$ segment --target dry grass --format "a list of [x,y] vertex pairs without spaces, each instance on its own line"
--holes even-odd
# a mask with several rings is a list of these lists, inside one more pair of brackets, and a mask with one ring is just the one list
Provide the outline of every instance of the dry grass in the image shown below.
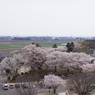
[[[20,41],[14,42],[16,41],[12,42],[14,41],[6,42],[8,41],[4,42],[2,42],[4,41],[0,42],[0,52],[1,56],[3,54],[10,54],[10,52],[16,49],[20,49],[26,46],[27,45],[32,44],[33,42],[33,41]],[[50,47],[54,46],[52,45],[56,43],[59,47],[62,43],[65,43],[60,41],[56,42],[53,41],[49,42],[44,41],[46,42],[42,41],[34,41],[35,42],[34,43],[38,43],[43,47]]]

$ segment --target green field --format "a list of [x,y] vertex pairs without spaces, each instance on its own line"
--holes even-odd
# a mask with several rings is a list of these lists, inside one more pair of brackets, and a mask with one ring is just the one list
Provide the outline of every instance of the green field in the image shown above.
[[35,44],[38,43],[43,47],[51,47],[54,45],[52,44],[57,44],[57,46],[65,46],[63,45],[67,42],[59,41],[47,41],[49,42],[44,41],[25,41],[21,42],[23,41],[18,42],[20,41],[16,42],[10,41],[11,42],[7,41],[9,42],[5,41],[7,42],[0,42],[0,52],[1,56],[3,54],[9,54],[11,51],[23,48],[24,47],[27,45],[29,45],[33,43],[34,42]]
[[23,47],[0,47],[0,49],[16,49],[21,48]]
[[[0,42],[0,49],[13,49],[11,48],[16,49],[14,48],[18,49],[16,48],[22,48],[27,45],[34,43],[32,41],[30,42]],[[52,44],[57,44],[57,46],[65,46],[61,44],[65,42],[53,42],[55,41],[51,42],[53,41],[48,42],[44,42],[38,41],[40,42],[34,42],[35,44],[38,43],[43,47],[52,47],[54,45]]]

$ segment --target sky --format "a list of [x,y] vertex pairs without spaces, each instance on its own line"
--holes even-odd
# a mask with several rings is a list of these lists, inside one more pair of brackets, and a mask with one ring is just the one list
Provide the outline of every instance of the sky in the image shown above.
[[79,36],[84,37],[95,36],[95,0],[0,0],[0,36]]

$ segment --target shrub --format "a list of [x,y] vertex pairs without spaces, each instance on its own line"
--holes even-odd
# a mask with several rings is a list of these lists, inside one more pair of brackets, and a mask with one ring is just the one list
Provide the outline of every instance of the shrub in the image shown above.
[[37,43],[36,46],[37,47],[41,47],[41,45]]
[[21,75],[24,75],[23,71],[22,73],[21,71]]
[[32,46],[33,45],[36,43],[32,42]]
[[28,72],[25,72],[25,74],[28,74]]
[[63,75],[67,77],[69,73],[68,72],[64,72]]

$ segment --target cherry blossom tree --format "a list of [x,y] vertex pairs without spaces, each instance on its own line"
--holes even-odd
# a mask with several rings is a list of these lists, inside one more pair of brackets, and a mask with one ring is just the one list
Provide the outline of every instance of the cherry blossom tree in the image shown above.
[[67,51],[67,47],[65,46],[58,46],[57,48],[53,48],[47,47],[49,48],[45,47],[44,49],[48,52],[46,53],[56,52],[54,51],[66,52]]
[[56,69],[64,66],[64,62],[66,61],[63,57],[63,52],[55,51],[53,52],[52,52],[46,56],[46,60],[44,64],[43,63],[43,68],[54,68],[56,73]]
[[15,50],[10,52],[11,55],[15,55],[20,54],[20,50]]
[[95,71],[95,64],[85,64],[81,66],[82,70],[82,72],[87,72],[85,73],[90,72],[91,72]]
[[28,67],[28,65],[32,67],[33,68],[41,68],[44,63],[46,60],[46,56],[47,52],[42,48],[41,47],[37,47],[34,45],[29,45],[21,49],[21,53],[23,57],[24,61],[24,62]]
[[75,52],[81,52],[82,47],[80,43],[76,42],[74,42],[74,48]]
[[[74,67],[78,68],[81,67],[83,69],[84,66],[85,69],[85,64],[89,64],[89,63],[91,60],[91,56],[84,53],[76,53],[78,52],[72,53],[74,52],[69,53],[65,52],[66,48],[67,47],[59,47],[54,49],[52,48],[36,47],[37,46],[30,44],[32,45],[28,45],[23,48],[19,51],[18,50],[13,52],[13,54],[12,52],[13,56],[8,58],[5,58],[0,64],[2,69],[8,68],[12,70],[12,74],[16,74],[17,70],[20,68],[22,67],[20,66],[28,67],[32,67],[30,68],[35,69],[48,68],[46,67],[51,68],[55,68],[55,73],[56,71],[56,69],[59,68],[64,68],[62,67],[71,68],[76,68]],[[81,66],[83,65],[83,67]]]
[[39,47],[37,47],[34,45],[29,45],[23,48],[19,51],[16,51],[12,52],[12,57],[6,58],[0,63],[1,67],[2,70],[11,69],[11,72],[14,76],[17,72],[19,68],[20,69],[22,66],[27,67],[37,68],[41,68],[43,63],[45,62],[46,58],[47,51],[43,48]]
[[55,75],[51,74],[49,75],[44,76],[44,82],[45,86],[50,87],[52,87],[54,91],[55,94],[56,92],[57,87],[62,86],[66,85],[65,84],[65,81],[61,78]]
[[7,57],[3,59],[3,60],[0,64],[2,70],[10,69],[11,71],[11,75],[15,75],[19,72],[17,72],[20,67],[23,66],[24,62],[24,61],[21,55],[15,55],[12,57],[8,57],[7,59]]
[[72,68],[78,67],[82,65],[87,64],[91,61],[91,56],[84,53],[71,53],[73,52],[70,53],[57,51],[53,51],[55,52],[52,52],[46,56],[46,60],[44,65],[43,63],[43,68],[47,67],[45,68],[49,67],[58,68],[62,67],[61,68],[63,67]]

